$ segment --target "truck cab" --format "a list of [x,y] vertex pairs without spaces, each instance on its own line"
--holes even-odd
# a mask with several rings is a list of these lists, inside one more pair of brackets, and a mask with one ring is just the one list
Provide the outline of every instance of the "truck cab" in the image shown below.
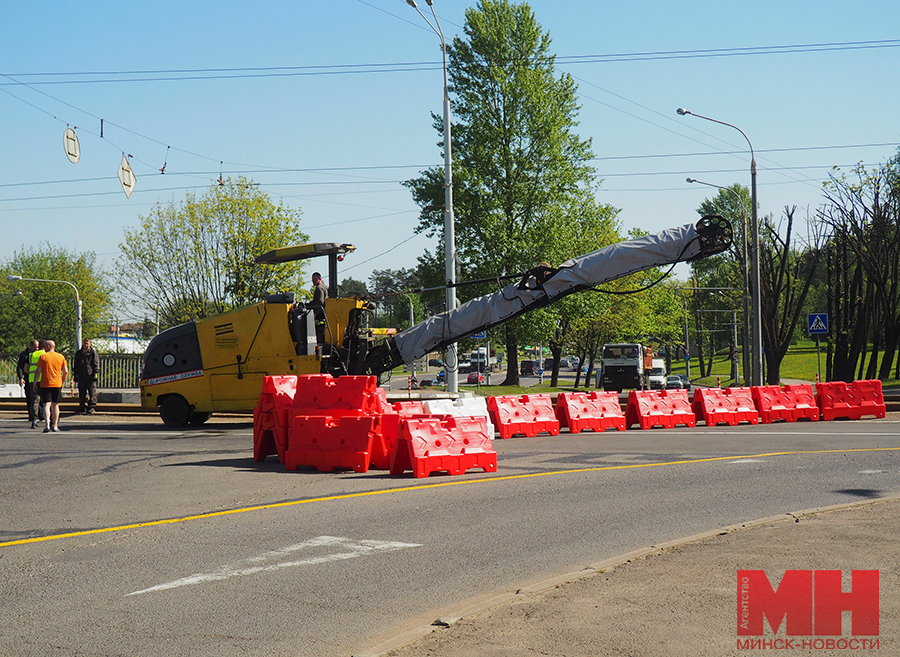
[[620,392],[625,389],[647,389],[650,385],[649,377],[652,366],[652,351],[638,343],[612,343],[604,345],[601,356],[602,370],[602,383],[604,390]]

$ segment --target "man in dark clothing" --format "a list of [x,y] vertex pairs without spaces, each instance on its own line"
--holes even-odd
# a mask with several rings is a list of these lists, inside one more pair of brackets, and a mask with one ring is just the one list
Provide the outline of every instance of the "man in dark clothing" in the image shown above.
[[99,357],[96,351],[91,346],[91,340],[85,339],[82,348],[76,352],[74,359],[74,379],[78,386],[79,392],[79,414],[94,414],[97,403],[96,388],[96,382],[99,371]]
[[313,291],[313,297],[311,305],[316,305],[324,308],[325,301],[328,297],[328,288],[324,283],[319,272],[314,272],[312,275]]
[[312,273],[313,295],[312,301],[308,305],[315,309],[317,344],[323,344],[325,340],[325,310],[324,312],[325,301],[328,297],[328,288],[324,283],[319,272]]
[[39,411],[39,397],[35,394],[33,388],[35,370],[32,366],[32,354],[38,350],[40,342],[36,339],[32,339],[26,346],[26,349],[20,353],[18,357],[16,370],[19,383],[24,389],[28,414],[28,418],[32,428],[37,426]]

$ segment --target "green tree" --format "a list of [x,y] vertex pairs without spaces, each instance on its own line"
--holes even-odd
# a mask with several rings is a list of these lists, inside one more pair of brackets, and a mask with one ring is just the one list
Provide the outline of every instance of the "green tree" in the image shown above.
[[808,246],[798,248],[792,239],[795,207],[786,207],[783,220],[777,224],[768,216],[761,221],[760,240],[760,280],[762,312],[761,316],[763,344],[766,364],[766,383],[773,385],[780,384],[780,366],[797,331],[799,320],[823,250],[819,247],[820,235],[816,224],[808,222],[814,232],[807,239]]
[[409,319],[410,304],[412,300],[414,316],[422,319],[422,305],[416,294],[403,294],[420,287],[417,271],[410,269],[402,268],[398,270],[385,269],[372,271],[369,281],[372,295],[379,298],[382,311],[381,321],[389,327],[401,329],[409,327]]
[[64,281],[74,285],[82,302],[82,333],[84,338],[93,338],[106,333],[109,327],[103,320],[110,308],[111,289],[103,272],[99,269],[94,252],[78,253],[44,243],[36,247],[15,252],[12,258],[1,266],[4,293],[0,306],[0,351],[19,351],[28,339],[54,339],[60,352],[72,354],[81,345],[75,346],[76,305],[75,290],[67,284],[24,281],[7,281],[7,276],[12,275],[36,279]]
[[229,309],[257,302],[268,293],[299,291],[303,286],[302,261],[270,265],[255,264],[255,258],[275,248],[303,243],[309,238],[299,229],[300,211],[275,203],[250,180],[240,177],[211,185],[201,198],[189,192],[180,203],[157,204],[147,216],[140,216],[140,228],[126,231],[117,270],[117,279],[122,291],[131,296],[131,301],[141,307],[157,311],[162,326],[170,326],[221,313]]
[[[569,74],[556,75],[549,34],[543,32],[530,7],[499,0],[484,0],[466,12],[465,39],[456,38],[448,47],[453,116],[454,196],[457,254],[461,278],[477,279],[502,277],[521,273],[544,261],[549,262],[578,254],[565,251],[563,224],[577,222],[593,184],[593,171],[587,163],[592,156],[590,140],[581,140],[574,132],[577,110],[576,86]],[[443,173],[437,167],[405,183],[422,211],[417,231],[440,236],[443,223]],[[547,314],[531,313],[497,328],[506,347],[508,369],[505,384],[518,384],[518,341],[549,333]],[[462,301],[486,292],[484,285],[459,289]],[[443,268],[442,256],[426,253],[421,262]],[[434,115],[435,128],[443,134],[442,119]]]
[[[831,230],[827,252],[830,326],[833,336],[833,361],[829,357],[829,379],[848,380],[855,378],[890,378],[892,366],[900,346],[900,153],[883,165],[871,171],[859,164],[851,175],[832,176],[825,188],[827,205],[819,211],[819,217]],[[868,341],[873,345],[868,365],[864,368]],[[877,364],[879,352],[883,352],[880,368]],[[900,373],[899,359],[894,373]],[[855,365],[861,359],[858,370]]]
[[[697,211],[700,216],[718,214],[729,220],[733,226],[734,238],[732,248],[721,254],[696,261],[691,264],[693,276],[701,287],[733,288],[730,290],[721,290],[717,292],[716,306],[743,310],[743,289],[745,284],[744,263],[744,238],[749,239],[749,220],[752,209],[752,198],[749,189],[736,183],[728,187],[720,189],[716,196],[703,201]],[[750,381],[750,336],[743,333],[743,324],[749,325],[749,316],[745,323],[742,311],[738,340],[743,349],[744,359],[744,381]],[[706,370],[701,358],[701,371]],[[696,343],[698,347],[703,344],[699,339]],[[695,299],[703,298],[707,295],[698,295]]]
[[353,296],[361,298],[368,297],[369,293],[365,282],[357,280],[351,277],[349,277],[342,280],[339,286],[341,296]]

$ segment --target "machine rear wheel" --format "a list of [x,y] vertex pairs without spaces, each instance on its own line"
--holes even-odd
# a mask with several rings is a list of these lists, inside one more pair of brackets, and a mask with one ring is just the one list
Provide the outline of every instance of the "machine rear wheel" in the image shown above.
[[179,395],[171,395],[164,398],[161,404],[160,411],[160,415],[164,423],[170,427],[177,428],[185,426],[188,422],[191,416],[191,408],[187,401]]
[[212,413],[210,412],[200,412],[194,411],[191,415],[189,421],[190,425],[194,426],[198,426],[203,424],[211,417]]

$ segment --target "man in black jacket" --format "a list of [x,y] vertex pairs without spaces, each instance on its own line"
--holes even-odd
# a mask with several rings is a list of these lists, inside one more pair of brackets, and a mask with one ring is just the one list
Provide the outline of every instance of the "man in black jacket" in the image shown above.
[[96,388],[96,382],[99,372],[99,357],[96,351],[91,346],[91,340],[85,338],[82,348],[76,352],[74,359],[74,379],[79,389],[79,414],[94,414],[97,403]]

